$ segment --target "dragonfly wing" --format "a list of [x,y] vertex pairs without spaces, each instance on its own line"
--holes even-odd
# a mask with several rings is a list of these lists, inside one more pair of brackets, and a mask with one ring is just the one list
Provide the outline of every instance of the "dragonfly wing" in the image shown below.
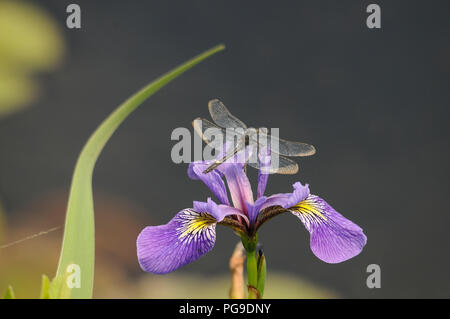
[[244,123],[233,115],[231,113],[221,101],[217,99],[212,99],[214,100],[209,101],[208,106],[211,117],[216,124],[224,128],[231,128],[238,129],[236,128],[246,129],[247,127]]
[[199,118],[197,118],[193,120],[192,125],[196,133],[202,138],[204,142],[208,144],[212,141],[211,137],[213,136],[211,135],[218,135],[220,134],[225,135],[225,130],[221,128],[209,121],[205,119]]
[[260,133],[259,139],[267,142],[271,147],[271,151],[277,153],[281,155],[292,157],[309,156],[314,155],[316,151],[314,146],[306,143],[290,141],[285,140],[272,135],[266,135]]
[[299,168],[297,163],[283,156],[281,156],[275,153],[271,153],[271,163],[270,167],[261,168],[257,161],[249,161],[249,165],[259,170],[263,173],[270,174],[279,174],[290,175],[298,173]]
[[[204,173],[208,173],[210,172],[240,152],[244,149],[244,144],[241,143],[237,145],[234,148],[230,147],[226,150],[224,155],[220,158],[216,159],[207,169],[202,172]],[[244,160],[245,159],[241,157],[240,159]]]
[[216,151],[220,153],[222,149],[225,142],[229,149],[226,153],[228,154],[231,149],[237,145],[242,135],[227,134],[226,130],[220,127],[205,119],[197,118],[193,120],[192,124],[195,131],[210,148],[209,150],[211,155],[212,155],[211,149],[214,150],[214,155]]
[[286,174],[288,175],[295,174],[298,172],[299,168],[298,164],[295,162],[285,157],[281,156],[279,156],[279,167],[277,171],[277,174]]

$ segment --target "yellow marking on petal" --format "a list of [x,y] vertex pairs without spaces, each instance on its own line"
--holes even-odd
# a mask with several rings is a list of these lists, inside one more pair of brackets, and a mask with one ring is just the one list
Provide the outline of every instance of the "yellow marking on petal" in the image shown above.
[[320,204],[316,201],[313,199],[317,198],[313,195],[310,195],[304,200],[300,202],[296,205],[294,206],[290,209],[299,213],[305,215],[315,218],[319,218],[325,221],[327,221],[327,219],[322,212],[322,208]]
[[189,213],[184,215],[183,225],[180,230],[183,231],[179,235],[180,239],[187,236],[194,236],[206,228],[217,222],[215,218],[210,215],[206,213],[198,213],[193,211],[189,211]]

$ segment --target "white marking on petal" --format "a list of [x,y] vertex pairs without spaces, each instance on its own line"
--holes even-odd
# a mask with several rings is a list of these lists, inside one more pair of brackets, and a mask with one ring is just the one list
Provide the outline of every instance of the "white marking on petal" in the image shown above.
[[194,241],[200,241],[205,240],[211,241],[215,240],[215,227],[217,222],[216,219],[209,214],[203,212],[199,213],[194,211],[190,209],[186,209],[184,213],[178,216],[178,221],[181,225],[176,229],[179,240],[184,244],[188,244]]

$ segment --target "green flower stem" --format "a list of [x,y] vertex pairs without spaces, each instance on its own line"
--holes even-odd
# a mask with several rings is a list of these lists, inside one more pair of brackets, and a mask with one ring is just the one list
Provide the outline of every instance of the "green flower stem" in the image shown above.
[[256,256],[257,236],[250,238],[243,237],[241,237],[242,242],[247,254],[247,269],[248,291],[248,299],[257,299],[260,297],[257,291],[258,279],[258,268]]
[[258,297],[254,289],[257,289],[257,280],[258,276],[257,269],[257,262],[255,254],[255,250],[251,251],[247,251],[247,264],[248,284],[249,288],[248,293],[248,298],[251,299],[258,299]]

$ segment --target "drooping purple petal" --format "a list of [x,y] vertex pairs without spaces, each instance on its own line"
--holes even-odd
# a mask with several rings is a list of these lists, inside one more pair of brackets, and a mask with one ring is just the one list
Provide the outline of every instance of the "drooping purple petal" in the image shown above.
[[262,205],[261,210],[271,206],[280,206],[287,209],[295,205],[308,197],[309,193],[309,187],[308,183],[303,186],[300,182],[296,182],[293,186],[294,190],[292,193],[288,193],[276,194],[268,197],[264,204]]
[[258,152],[258,160],[260,169],[258,171],[258,177],[257,194],[257,198],[259,198],[263,196],[266,188],[269,176],[269,174],[263,172],[270,168],[271,162],[270,150],[270,146],[268,145],[260,148]]
[[315,195],[309,195],[308,197],[290,209],[289,210],[301,220],[310,234],[310,247],[314,254],[320,259],[328,263],[338,263],[349,259],[359,254],[365,245],[367,240],[365,235],[360,227],[344,217],[335,210],[323,199]]
[[216,236],[215,228],[217,220],[208,213],[200,213],[190,209],[181,210],[168,224],[157,226],[148,226],[140,233],[137,239],[137,251],[139,264],[143,270],[149,272],[157,274],[166,274],[194,261],[210,251],[214,247]]
[[188,175],[191,179],[195,180],[199,179],[206,185],[222,204],[229,205],[229,202],[226,187],[222,177],[221,173],[216,170],[214,170],[206,174],[203,173],[204,170],[209,167],[211,163],[207,161],[200,161],[196,162],[190,163],[188,170]]

